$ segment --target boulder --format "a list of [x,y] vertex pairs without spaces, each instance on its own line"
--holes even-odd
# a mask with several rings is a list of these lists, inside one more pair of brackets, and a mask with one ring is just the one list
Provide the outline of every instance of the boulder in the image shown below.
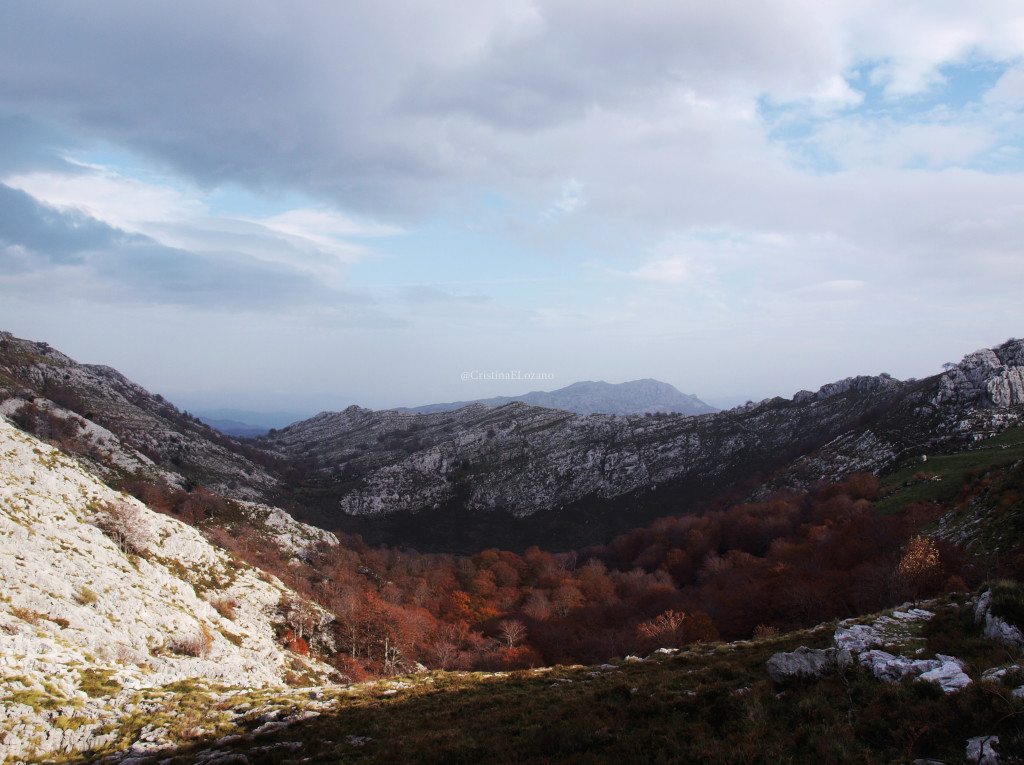
[[979,765],[998,765],[999,761],[999,756],[995,748],[999,743],[999,736],[983,736],[969,739],[967,744],[966,751],[967,761]]
[[792,652],[782,652],[774,654],[766,663],[768,672],[775,682],[780,683],[793,679],[813,679],[823,677],[851,664],[852,657],[849,651],[842,649],[813,649],[801,646]]
[[999,617],[991,613],[991,604],[992,594],[990,590],[982,594],[975,609],[975,622],[984,622],[984,636],[1001,644],[1016,647],[1024,646],[1024,635],[1019,628],[1008,623]]

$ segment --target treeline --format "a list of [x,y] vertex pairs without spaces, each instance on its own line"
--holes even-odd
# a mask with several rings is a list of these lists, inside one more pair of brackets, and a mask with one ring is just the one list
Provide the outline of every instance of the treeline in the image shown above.
[[521,554],[490,548],[470,557],[424,555],[408,549],[370,547],[358,536],[341,536],[339,545],[321,545],[302,560],[278,548],[272,538],[248,524],[229,502],[206,492],[166,491],[162,497],[153,486],[129,486],[151,506],[204,525],[213,541],[280,577],[287,585],[336,614],[333,624],[315,626],[296,617],[283,638],[295,649],[321,652],[347,677],[362,678],[408,671],[417,661],[431,668],[496,670],[563,663],[593,663],[624,655],[718,639],[736,639],[812,625],[828,619],[873,611],[913,598],[973,585],[980,577],[953,545],[917,533],[941,512],[937,505],[916,503],[892,515],[878,515],[872,504],[880,489],[874,476],[861,475],[814,492],[774,496],[764,502],[741,504],[695,516],[664,518],[602,546],[557,555],[532,547]]

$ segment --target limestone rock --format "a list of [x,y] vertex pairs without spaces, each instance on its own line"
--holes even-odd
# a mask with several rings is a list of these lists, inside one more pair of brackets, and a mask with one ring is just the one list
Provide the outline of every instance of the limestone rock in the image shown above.
[[969,739],[966,748],[966,757],[968,762],[980,765],[998,765],[1000,761],[998,752],[996,748],[999,744],[999,736],[982,736]]
[[984,637],[1009,646],[1024,646],[1024,634],[1015,626],[1011,625],[991,612],[991,603],[992,595],[991,591],[986,591],[979,599],[975,612],[975,621],[984,623]]
[[983,349],[969,354],[957,365],[946,372],[940,379],[938,392],[934,400],[935,404],[964,404],[977,403],[983,406],[1002,408],[1024,404],[1024,340],[1012,340],[994,349]]
[[813,649],[802,646],[791,652],[781,652],[775,654],[767,660],[767,669],[774,682],[781,683],[791,679],[813,679],[823,677],[851,664],[852,660],[850,652],[844,649]]
[[[0,634],[0,761],[28,753],[88,751],[109,740],[95,734],[103,721],[120,717],[119,705],[129,703],[135,691],[185,680],[200,680],[231,686],[262,687],[283,685],[286,673],[297,670],[325,679],[333,669],[310,658],[289,654],[275,639],[276,608],[281,598],[298,598],[276,580],[264,581],[256,571],[209,544],[197,529],[150,510],[132,498],[111,490],[69,457],[17,429],[0,416]],[[100,507],[119,503],[132,509],[146,525],[148,544],[140,556],[125,552],[94,523]],[[59,704],[66,700],[68,712],[10,703],[11,695],[26,691],[41,694]],[[96,721],[66,732],[51,724],[61,714],[81,715]],[[220,614],[209,602],[219,596],[238,603],[230,618]],[[86,705],[75,711],[76,700]]]

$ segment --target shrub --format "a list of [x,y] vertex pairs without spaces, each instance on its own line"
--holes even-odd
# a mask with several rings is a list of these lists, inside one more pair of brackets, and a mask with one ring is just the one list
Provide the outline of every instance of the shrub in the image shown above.
[[90,605],[98,601],[99,597],[93,590],[84,585],[79,588],[74,597],[76,601],[81,605]]
[[992,594],[991,609],[992,613],[1013,626],[1024,629],[1024,585],[1008,580],[1003,580],[994,583],[992,587]]
[[127,555],[142,555],[148,550],[152,537],[152,533],[143,511],[136,506],[125,502],[102,505],[93,519],[93,524],[115,543],[121,551]]
[[754,629],[753,636],[754,640],[769,639],[778,636],[779,630],[776,626],[760,624]]
[[199,631],[190,634],[174,636],[170,645],[171,650],[182,655],[198,658],[206,658],[210,653],[213,643],[213,636],[208,627],[202,625]]
[[11,614],[16,617],[34,626],[38,626],[43,615],[35,611],[20,607],[11,607]]
[[238,603],[235,599],[228,596],[221,596],[210,599],[210,603],[220,616],[226,619],[234,620],[237,614],[236,611]]

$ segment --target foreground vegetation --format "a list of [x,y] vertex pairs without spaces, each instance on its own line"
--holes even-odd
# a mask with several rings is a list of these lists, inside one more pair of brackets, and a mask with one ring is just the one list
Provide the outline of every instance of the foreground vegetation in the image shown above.
[[[1018,669],[995,680],[983,680],[984,670],[1019,663],[1020,654],[983,638],[969,606],[975,596],[961,593],[927,604],[936,615],[923,626],[911,649],[925,659],[944,652],[961,658],[973,683],[949,696],[932,682],[885,683],[858,665],[821,679],[774,683],[764,665],[775,652],[831,645],[836,623],[753,641],[705,644],[592,666],[561,666],[504,673],[433,672],[332,689],[232,692],[181,683],[139,699],[138,707],[155,711],[126,718],[119,741],[133,741],[143,731],[162,726],[179,746],[148,752],[147,762],[190,763],[241,755],[250,763],[311,762],[408,762],[441,763],[513,762],[898,763],[923,758],[964,763],[966,741],[978,736],[998,736],[1003,754],[1024,751],[1024,702],[1011,693],[1024,679]],[[995,586],[1006,614],[1024,605],[1024,588],[1010,582]]]

